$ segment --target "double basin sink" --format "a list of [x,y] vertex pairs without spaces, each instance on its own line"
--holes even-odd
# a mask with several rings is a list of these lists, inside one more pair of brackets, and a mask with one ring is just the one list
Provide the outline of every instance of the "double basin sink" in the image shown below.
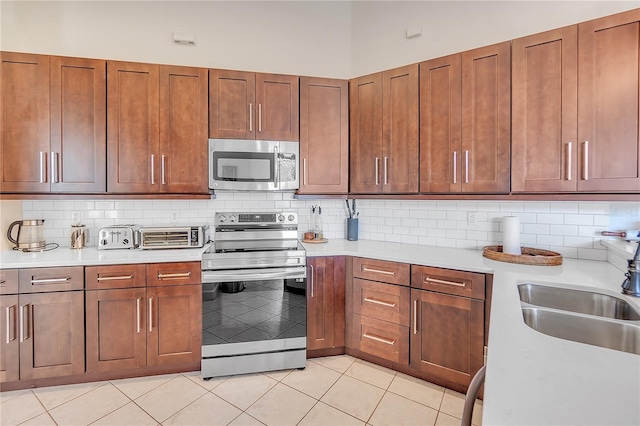
[[525,283],[518,286],[524,322],[531,328],[541,333],[558,338],[640,355],[640,310],[623,299],[588,289],[584,290],[530,283]]

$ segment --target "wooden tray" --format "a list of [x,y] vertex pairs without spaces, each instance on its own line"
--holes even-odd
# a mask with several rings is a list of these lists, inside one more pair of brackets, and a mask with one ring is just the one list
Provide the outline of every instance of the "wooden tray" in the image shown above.
[[302,242],[307,243],[314,244],[318,244],[327,243],[328,241],[329,240],[324,238],[322,239],[317,239],[311,240],[303,239]]
[[522,255],[516,255],[506,254],[502,252],[503,246],[500,245],[496,246],[485,246],[483,249],[483,256],[490,259],[498,261],[519,264],[549,266],[556,266],[562,264],[562,255],[556,252],[540,249],[525,247],[521,247]]

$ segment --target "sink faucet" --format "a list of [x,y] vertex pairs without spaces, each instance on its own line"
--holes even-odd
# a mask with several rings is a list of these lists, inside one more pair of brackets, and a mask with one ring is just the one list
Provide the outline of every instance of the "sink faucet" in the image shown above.
[[633,259],[628,260],[628,270],[625,275],[627,277],[622,284],[622,293],[625,294],[637,297],[640,297],[640,241],[638,247],[633,258]]

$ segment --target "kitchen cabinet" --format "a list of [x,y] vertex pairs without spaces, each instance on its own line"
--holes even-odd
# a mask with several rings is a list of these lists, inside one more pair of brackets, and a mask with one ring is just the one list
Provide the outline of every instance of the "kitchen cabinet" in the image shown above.
[[483,365],[485,318],[485,276],[481,274],[412,265],[411,292],[411,308],[412,322],[410,338],[410,367],[424,374],[427,380],[458,390],[465,390],[475,373]]
[[346,308],[348,317],[347,326],[347,347],[383,360],[389,361],[400,366],[407,366],[409,359],[409,264],[359,258],[352,258],[351,274],[347,282],[347,291]]
[[346,194],[348,190],[348,176],[349,122],[348,81],[320,78],[300,77],[300,138],[301,182],[298,194]]
[[107,149],[108,178],[107,191],[113,193],[207,193],[207,140],[206,136],[207,114],[207,81],[205,69],[107,61],[108,90],[107,95],[107,126],[108,130]]
[[353,79],[350,83],[350,130],[351,134],[350,163],[350,193],[417,193],[418,186],[418,64],[411,65]]
[[420,63],[420,192],[508,193],[510,188],[509,176],[510,170],[510,99],[511,95],[510,70],[511,61],[509,41],[468,51]]
[[229,70],[211,69],[209,73],[209,137],[214,138],[247,139],[293,141],[299,141],[299,80],[297,76],[255,73]]
[[640,190],[640,142],[638,130],[640,124],[638,104],[640,75],[638,61],[640,49],[640,10],[635,10],[522,38],[513,41],[513,154],[512,191],[517,192],[633,192]]
[[2,88],[0,96],[3,112],[1,135],[2,157],[0,172],[2,178],[2,192],[104,192],[106,188],[106,114],[105,110],[106,90],[105,61],[76,58],[1,52],[2,66],[0,73]]
[[157,366],[191,366],[200,363],[201,337],[201,305],[200,264],[196,262],[174,263],[100,266],[86,268],[87,372],[105,372]]
[[[83,280],[78,282],[75,278],[82,268],[36,268],[21,270],[19,274],[14,270],[3,272],[3,281],[12,281],[6,288],[7,292],[18,290],[18,294],[9,295],[3,291],[0,301],[3,310],[2,323],[3,336],[1,348],[0,382],[36,379],[82,374],[85,368],[84,345],[84,321]],[[68,285],[71,291],[59,291],[59,285]],[[26,288],[30,293],[21,292]]]
[[345,313],[344,309],[345,297],[345,257],[340,255],[335,257],[319,257],[307,258],[308,277],[307,282],[307,347],[308,355],[314,356],[312,351],[327,349],[344,348],[345,344]]

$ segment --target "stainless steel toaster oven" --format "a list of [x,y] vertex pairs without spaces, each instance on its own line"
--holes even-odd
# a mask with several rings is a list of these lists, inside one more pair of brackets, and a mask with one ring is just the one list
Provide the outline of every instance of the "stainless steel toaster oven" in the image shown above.
[[206,226],[168,226],[164,227],[142,227],[139,231],[139,248],[144,249],[165,249],[188,248],[196,248],[203,247],[205,243],[205,234]]

